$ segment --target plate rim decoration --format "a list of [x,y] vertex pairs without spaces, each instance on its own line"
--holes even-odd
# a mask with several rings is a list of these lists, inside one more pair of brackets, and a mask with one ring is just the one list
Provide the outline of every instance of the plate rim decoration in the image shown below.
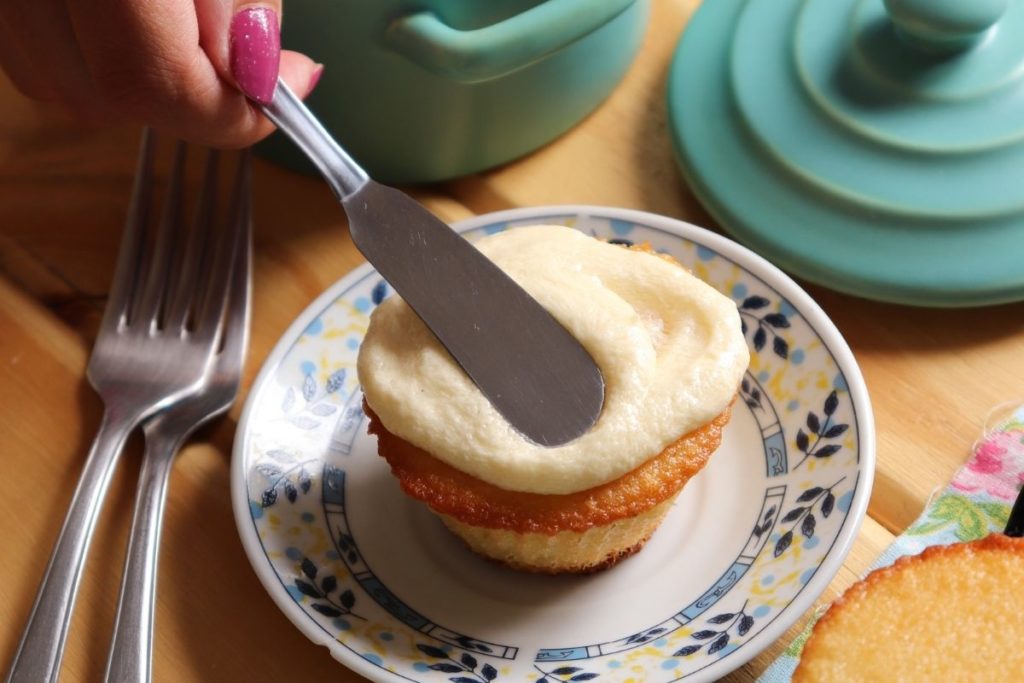
[[[836,532],[817,565],[797,565],[810,578],[802,579],[794,596],[774,613],[768,621],[738,646],[734,640],[730,650],[724,650],[729,629],[735,629],[741,636],[751,629],[753,619],[744,613],[746,603],[738,612],[711,617],[706,622],[717,625],[714,636],[704,635],[705,641],[679,650],[675,655],[690,656],[708,644],[707,663],[682,675],[683,680],[694,681],[713,680],[743,665],[777,639],[809,609],[832,580],[844,561],[855,539],[866,512],[875,468],[875,431],[869,396],[861,373],[851,351],[839,331],[825,313],[798,284],[769,262],[743,246],[725,237],[677,219],[636,210],[586,205],[554,205],[548,206],[512,209],[480,215],[452,224],[457,231],[464,232],[495,226],[500,229],[511,223],[519,224],[546,219],[606,221],[617,235],[616,226],[641,227],[663,233],[680,240],[682,245],[711,254],[710,258],[721,257],[733,267],[759,281],[772,290],[804,320],[813,334],[813,340],[831,359],[848,392],[851,433],[856,435],[855,461],[848,465],[841,482],[854,472],[853,489],[848,492],[846,503],[840,500],[839,507],[845,505],[845,515],[839,523],[832,522]],[[374,681],[421,680],[420,676],[413,676],[387,671],[382,663],[368,660],[330,633],[298,600],[302,597],[290,592],[263,543],[253,509],[249,460],[250,441],[253,436],[254,412],[258,410],[264,389],[272,382],[289,354],[310,327],[341,297],[359,283],[376,274],[370,264],[362,264],[340,279],[315,298],[289,326],[269,353],[251,387],[239,419],[233,447],[231,474],[232,507],[243,548],[261,584],[289,620],[312,642],[327,647],[335,659],[358,674]],[[793,504],[804,500],[803,517],[795,516],[796,507],[783,519],[781,503],[786,499],[785,488],[793,477],[788,477],[803,461],[791,467],[786,460],[785,469],[777,472],[788,476],[781,484],[782,494],[772,494],[773,487],[767,483],[773,473],[766,474],[766,485],[760,515],[772,504],[760,532],[761,516],[747,544],[741,546],[740,555],[727,572],[738,563],[749,547],[751,557],[739,574],[728,579],[725,572],[687,608],[706,602],[690,619],[694,622],[709,615],[703,613],[720,598],[730,594],[732,587],[740,584],[744,572],[756,566],[758,556],[774,539],[777,559],[780,547],[800,540],[797,526],[817,504],[818,516],[827,518],[837,501],[828,485],[814,486],[816,499],[808,487]],[[555,643],[546,643],[535,652],[528,652],[537,671],[544,674],[536,665],[548,662],[562,671],[574,670],[559,677],[548,675],[547,680],[571,680],[573,672],[583,671],[579,667],[559,665],[633,650],[669,630],[654,624],[635,634],[604,643],[576,647],[577,654],[571,653],[573,642],[585,640],[570,633],[558,632]],[[477,673],[477,660],[464,650],[461,663],[452,657],[452,663],[435,664],[428,679],[432,681],[448,680],[437,677],[436,671],[453,672],[465,662],[472,662],[472,678],[465,676],[449,679],[490,681],[497,676],[497,670],[487,664]],[[830,417],[836,409],[834,389],[821,409],[822,422],[818,431],[819,439],[829,431]],[[445,657],[449,650],[418,644],[417,649],[429,657]],[[806,435],[795,441],[807,460],[818,446],[808,447]],[[747,318],[756,321],[761,338],[755,345],[765,346],[765,334],[760,332],[762,321],[770,319],[771,313],[757,319],[748,313]],[[459,634],[448,632],[448,640],[421,630],[424,639],[435,638],[441,646]],[[767,433],[758,420],[765,443],[766,469],[771,469]],[[761,535],[770,526],[771,531],[780,533],[782,525],[793,526],[787,533],[789,540],[779,538],[779,533]],[[319,463],[323,466],[325,491],[330,485],[328,479],[335,468],[326,463]],[[764,297],[751,297],[742,302],[754,307],[767,305]],[[361,581],[349,562],[345,560],[352,583]],[[776,418],[777,436],[781,443],[784,438],[782,423]],[[774,351],[789,364],[785,348],[775,347]],[[598,674],[576,674],[578,681],[596,678]],[[333,539],[332,520],[327,515],[328,536]],[[716,646],[724,652],[716,658],[711,657]],[[316,567],[310,567],[310,581],[316,576]],[[777,409],[768,396],[768,406],[774,413]],[[699,638],[707,629],[686,637]],[[835,425],[840,435],[847,425]],[[676,620],[675,629],[689,622]],[[815,386],[815,396],[826,389]],[[810,540],[813,533],[813,520],[810,533],[803,534]],[[432,618],[444,621],[446,617],[433,614]],[[610,644],[622,641],[617,651]],[[499,681],[517,680],[504,675]],[[409,621],[399,620],[398,626],[408,625]],[[303,559],[302,571],[306,571],[307,559]],[[769,501],[771,495],[779,495],[778,500]],[[384,606],[376,596],[371,596],[380,606]],[[359,393],[354,389],[348,402]],[[328,493],[323,492],[325,510]],[[747,375],[756,383],[756,378],[748,371]],[[558,654],[559,649],[567,653],[564,657]],[[787,457],[784,444],[782,458]],[[780,327],[789,323],[782,319]],[[294,499],[294,487],[289,495]],[[391,590],[382,584],[384,592]],[[770,344],[766,353],[773,351]]]

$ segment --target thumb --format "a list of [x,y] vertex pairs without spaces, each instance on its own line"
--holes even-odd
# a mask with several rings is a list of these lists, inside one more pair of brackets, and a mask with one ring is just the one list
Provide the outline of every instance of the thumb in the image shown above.
[[233,84],[250,99],[263,104],[270,102],[279,74],[284,78],[293,91],[304,97],[312,89],[322,68],[306,56],[296,52],[282,51],[280,45],[280,28],[281,0],[272,0],[253,3],[240,0],[196,0],[196,14],[199,26],[200,43],[217,72],[225,82]]

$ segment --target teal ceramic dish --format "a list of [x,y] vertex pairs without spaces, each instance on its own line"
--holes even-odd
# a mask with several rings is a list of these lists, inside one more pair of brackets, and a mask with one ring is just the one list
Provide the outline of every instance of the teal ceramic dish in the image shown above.
[[674,144],[687,182],[723,228],[789,272],[830,288],[873,299],[922,306],[974,306],[1024,300],[1024,118],[1020,114],[1024,87],[1024,0],[990,0],[968,3],[897,0],[719,0],[704,3],[690,23],[674,57],[668,85],[668,106]]
[[[649,12],[649,0],[377,0],[370,3],[351,0],[289,0],[282,30],[283,46],[303,51],[327,67],[308,103],[341,143],[376,179],[393,183],[438,181],[493,167],[534,150],[566,131],[600,104],[622,78],[640,45]],[[260,147],[263,154],[292,168],[307,168],[295,148],[284,139],[275,137]]]

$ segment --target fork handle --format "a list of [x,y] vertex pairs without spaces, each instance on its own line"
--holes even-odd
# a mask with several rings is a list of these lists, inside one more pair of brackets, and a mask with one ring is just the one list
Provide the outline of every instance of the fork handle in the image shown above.
[[57,680],[64,645],[84,562],[103,500],[108,489],[112,474],[127,437],[138,420],[136,416],[116,415],[107,410],[104,415],[81,474],[65,520],[48,565],[20,644],[7,678],[7,683],[51,683]]
[[179,431],[172,435],[158,426],[163,420],[159,414],[146,427],[146,449],[141,469],[114,630],[105,679],[109,683],[143,683],[151,680],[154,612],[159,551],[159,543],[169,478],[174,457],[191,430]]

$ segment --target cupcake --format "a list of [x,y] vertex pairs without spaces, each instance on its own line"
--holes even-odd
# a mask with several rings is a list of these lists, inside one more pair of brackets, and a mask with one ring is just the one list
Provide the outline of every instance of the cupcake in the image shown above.
[[793,682],[842,681],[926,681],[1015,680],[1024,670],[1024,653],[1019,645],[1024,635],[1024,539],[993,534],[979,541],[927,548],[921,555],[900,558],[892,566],[874,571],[846,591],[818,621],[806,643]]
[[589,432],[562,446],[547,448],[531,442],[512,428],[484,397],[408,305],[395,295],[375,309],[358,356],[358,371],[372,431],[378,438],[378,453],[386,459],[405,493],[423,502],[475,552],[517,569],[546,573],[587,572],[606,567],[642,548],[687,482],[703,468],[718,445],[749,356],[734,303],[672,261],[648,250],[609,244],[562,226],[537,226],[512,229],[483,239],[476,246],[531,294],[586,348],[602,371],[606,387],[603,411]]

